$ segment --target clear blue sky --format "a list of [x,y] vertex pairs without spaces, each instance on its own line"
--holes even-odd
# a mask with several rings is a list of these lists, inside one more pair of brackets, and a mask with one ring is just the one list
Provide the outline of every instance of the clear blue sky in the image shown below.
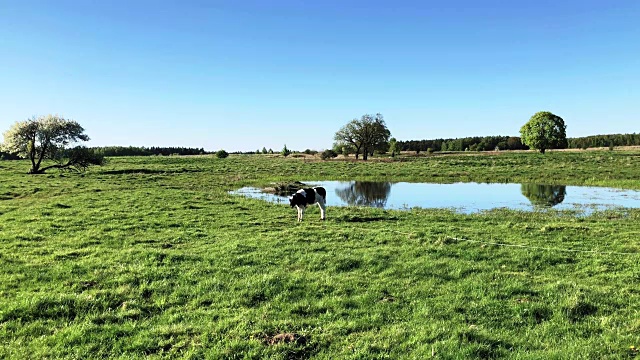
[[564,118],[569,136],[640,132],[640,0],[524,1],[184,1],[52,1],[0,0],[0,132],[4,132],[13,122],[35,115],[55,113],[80,121],[92,139],[89,145],[179,146],[202,147],[208,150],[253,150],[264,147],[280,150],[284,144],[295,150],[330,148],[336,131],[347,122],[366,113],[383,113],[393,136],[401,140],[493,135],[519,135],[519,129],[536,111],[549,110]]

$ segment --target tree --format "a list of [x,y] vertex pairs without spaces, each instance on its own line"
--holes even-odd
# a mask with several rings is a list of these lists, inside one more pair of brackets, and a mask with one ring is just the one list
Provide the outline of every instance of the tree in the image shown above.
[[268,152],[265,146],[264,148],[263,146],[262,150],[262,154],[267,154]]
[[286,143],[281,151],[281,155],[284,155],[282,156],[286,157],[291,154],[291,151],[287,148]]
[[358,159],[360,150],[361,150],[363,145],[362,132],[362,124],[356,119],[354,119],[348,123],[344,126],[335,134],[334,139],[336,142],[336,146],[344,145],[349,146],[353,148],[357,159]]
[[566,126],[562,118],[549,112],[544,111],[534,114],[530,120],[520,129],[522,142],[531,148],[536,149],[544,154],[546,149],[563,148],[567,148]]
[[351,145],[336,142],[336,143],[333,144],[332,150],[337,154],[341,154],[345,157],[348,157],[350,153],[355,153],[355,148]]
[[[29,159],[32,165],[29,174],[40,174],[51,168],[65,169],[84,170],[91,165],[103,165],[105,161],[103,156],[85,147],[77,147],[70,149],[65,149],[69,144],[81,141],[88,141],[89,137],[84,132],[84,128],[75,121],[62,118],[56,115],[48,115],[37,117],[33,117],[25,121],[17,122],[4,134],[4,143],[3,148],[8,152],[16,154]],[[41,167],[44,160],[53,160],[57,164]]]
[[355,153],[355,149],[352,146],[348,145],[343,145],[340,149],[342,154],[344,157],[348,157],[350,153]]
[[507,140],[507,148],[510,150],[518,150],[523,149],[523,145],[520,138],[518,137],[509,137]]
[[391,157],[395,157],[398,152],[397,140],[395,138],[391,138],[389,141],[389,150],[387,150],[391,153]]
[[391,134],[387,127],[381,114],[371,115],[367,114],[358,119],[354,119],[341,128],[333,137],[337,144],[342,145],[351,146],[355,151],[357,160],[361,151],[363,155],[363,160],[367,160],[369,154],[373,153],[374,150],[387,147],[388,142]]
[[[369,122],[370,132],[368,133],[370,142],[367,144],[365,144],[365,150],[368,150],[370,155],[373,155],[375,149],[380,152],[385,152],[389,147],[389,139],[391,135],[390,131],[387,128],[382,115],[378,113],[372,120],[374,121],[370,123]],[[366,160],[366,157],[362,157]]]

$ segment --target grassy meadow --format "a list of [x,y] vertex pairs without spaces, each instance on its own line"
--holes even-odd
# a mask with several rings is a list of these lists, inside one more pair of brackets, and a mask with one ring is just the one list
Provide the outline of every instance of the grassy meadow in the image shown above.
[[263,186],[275,181],[315,180],[375,180],[437,182],[536,182],[549,184],[588,185],[640,189],[640,151],[592,151],[586,152],[512,153],[408,157],[395,161],[318,161],[262,155],[233,155],[223,160],[208,156],[111,158],[107,165],[82,174],[53,172],[43,175],[27,175],[29,164],[24,161],[0,161],[0,358],[43,358],[344,359],[505,358],[528,359],[626,359],[636,357],[640,342],[640,210],[602,211],[584,217],[568,211],[530,212],[499,210],[467,215],[440,209],[413,209],[409,211],[328,207],[328,220],[321,223],[317,206],[309,209],[302,224],[296,223],[295,209],[226,193],[243,186]]

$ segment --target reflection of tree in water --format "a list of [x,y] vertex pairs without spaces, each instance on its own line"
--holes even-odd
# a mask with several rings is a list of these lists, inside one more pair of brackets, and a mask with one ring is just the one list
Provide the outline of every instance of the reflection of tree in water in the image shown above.
[[551,185],[529,184],[521,184],[521,191],[524,196],[527,197],[534,206],[545,207],[552,207],[563,202],[566,194],[566,186],[560,185]]
[[383,208],[386,204],[387,199],[390,193],[391,187],[391,182],[364,182],[356,181],[343,188],[336,189],[336,195],[349,205],[364,206]]

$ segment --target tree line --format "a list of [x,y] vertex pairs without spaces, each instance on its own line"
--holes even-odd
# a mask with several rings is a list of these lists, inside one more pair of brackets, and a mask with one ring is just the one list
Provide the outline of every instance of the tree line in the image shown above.
[[477,136],[473,137],[424,140],[411,140],[405,141],[397,140],[397,147],[402,151],[428,152],[429,151],[491,151],[496,149],[503,150],[525,150],[530,148],[523,144],[520,137],[508,136],[486,136],[484,137]]
[[[392,137],[381,114],[372,115],[366,114],[359,119],[354,119],[338,130],[334,137],[334,149],[327,149],[322,155],[323,160],[336,157],[339,151],[344,155],[355,154],[357,160],[361,153],[364,161],[375,152],[382,153],[390,152],[393,157],[400,151],[477,151],[534,149],[542,153],[549,149],[605,147],[640,145],[640,134],[620,134],[598,135],[576,138],[566,138],[566,126],[562,118],[548,111],[540,111],[535,114],[520,129],[521,137],[509,136],[493,136],[446,139],[398,141]],[[133,147],[113,146],[89,148],[82,146],[68,147],[72,144],[89,139],[81,125],[75,121],[51,114],[16,122],[4,135],[4,143],[0,144],[0,160],[7,160],[19,157],[29,159],[31,163],[30,174],[40,174],[49,169],[74,170],[81,171],[92,165],[104,165],[106,156],[196,155],[208,153],[202,148],[172,147]],[[293,152],[285,145],[280,153],[286,157]],[[221,150],[215,154],[220,158],[228,157],[227,151]],[[271,149],[262,148],[254,153],[274,153]],[[44,160],[54,161],[45,165]],[[304,153],[313,153],[308,148]]]
[[[439,139],[397,141],[397,145],[401,151],[427,152],[428,151],[480,151],[507,150],[527,150],[530,148],[523,144],[520,137],[510,136],[486,136],[484,137],[476,136],[474,137]],[[614,146],[640,146],[640,134],[632,133],[628,134],[618,134],[596,135],[583,137],[567,138],[568,148],[579,149]]]
[[623,146],[631,146],[640,145],[640,134],[631,133],[629,134],[618,134],[596,135],[584,137],[572,138],[568,138],[568,148],[582,148],[584,149],[594,147]]
[[104,147],[93,147],[92,149],[98,154],[109,157],[116,156],[146,156],[161,155],[165,156],[176,155],[195,155],[208,154],[203,148],[173,147],[155,147],[113,146],[106,146]]

